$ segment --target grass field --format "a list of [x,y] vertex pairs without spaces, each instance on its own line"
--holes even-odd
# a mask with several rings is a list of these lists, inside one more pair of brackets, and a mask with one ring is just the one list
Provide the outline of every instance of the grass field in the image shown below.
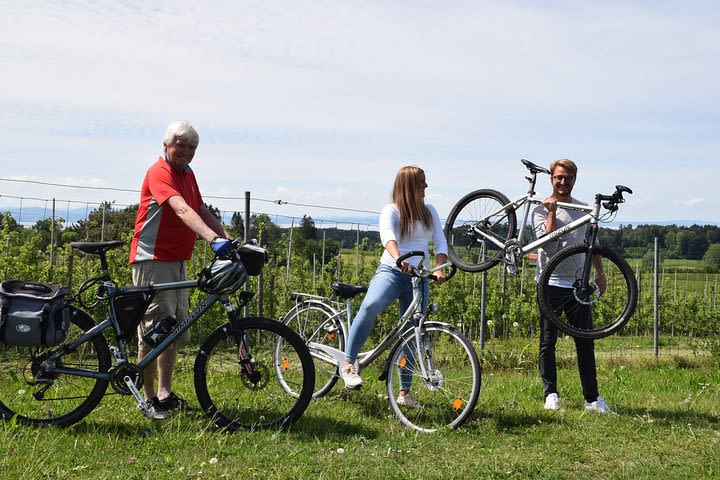
[[[560,343],[559,383],[565,408],[558,412],[543,411],[541,384],[536,373],[530,348],[523,348],[520,342],[492,343],[492,351],[522,352],[515,363],[486,362],[480,399],[473,418],[461,429],[427,435],[406,430],[390,415],[382,384],[376,380],[377,371],[364,370],[366,385],[362,391],[348,393],[338,386],[325,398],[312,402],[305,415],[288,431],[241,432],[232,434],[221,432],[200,413],[178,414],[162,422],[143,419],[128,396],[107,395],[97,409],[81,423],[69,428],[31,428],[10,422],[0,423],[0,477],[32,479],[105,478],[433,478],[717,478],[720,473],[720,371],[709,356],[695,356],[690,352],[662,356],[656,361],[651,355],[613,355],[613,350],[636,342],[630,339],[603,344],[599,341],[598,374],[601,391],[618,415],[604,416],[584,412],[571,341]],[[191,377],[193,353],[180,357],[176,391],[195,403]]]

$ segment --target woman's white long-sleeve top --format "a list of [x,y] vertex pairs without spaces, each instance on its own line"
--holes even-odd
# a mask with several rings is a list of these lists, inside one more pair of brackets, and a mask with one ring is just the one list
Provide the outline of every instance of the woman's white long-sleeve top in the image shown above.
[[[394,240],[397,244],[401,255],[411,251],[421,251],[426,254],[425,267],[429,269],[429,243],[432,242],[434,249],[434,255],[447,254],[447,245],[436,209],[431,204],[425,204],[432,216],[432,226],[429,230],[422,222],[416,221],[413,231],[405,238],[400,237],[400,215],[396,205],[392,203],[385,206],[381,212],[379,222],[381,243],[385,247],[389,241]],[[397,269],[396,261],[390,254],[386,248],[379,262]],[[418,264],[419,257],[411,257],[407,261],[416,268]]]

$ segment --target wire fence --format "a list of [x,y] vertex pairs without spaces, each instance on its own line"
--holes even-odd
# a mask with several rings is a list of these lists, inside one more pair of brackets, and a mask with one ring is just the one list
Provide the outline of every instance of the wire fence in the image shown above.
[[[692,272],[688,269],[658,267],[658,276],[654,275],[654,265],[643,265],[640,260],[631,260],[639,285],[639,304],[635,315],[618,337],[627,337],[627,342],[600,341],[596,348],[600,356],[607,349],[617,356],[660,355],[682,355],[697,351],[698,340],[716,335],[720,321],[717,274]],[[267,214],[273,222],[288,229],[273,247],[276,255],[261,277],[254,279],[252,287],[259,292],[258,301],[251,306],[258,314],[280,319],[290,307],[289,298],[291,291],[302,291],[323,295],[330,295],[329,285],[334,281],[349,283],[368,283],[379,259],[379,248],[371,242],[362,241],[377,230],[377,224],[314,217],[320,250],[311,256],[303,255],[293,243],[293,233],[304,217],[273,213]],[[503,268],[497,267],[483,274],[458,273],[458,278],[434,291],[432,300],[442,304],[438,319],[456,325],[483,348],[500,340],[534,341],[539,320],[535,298],[534,268],[532,262],[523,262],[519,276],[508,275]],[[15,200],[17,204],[8,210],[18,223],[29,225],[41,220],[62,218],[63,227],[88,218],[92,207],[115,210],[129,207],[112,202],[85,202],[0,195],[0,198]],[[327,240],[325,234],[329,228],[341,228],[355,232],[355,244],[334,256],[326,255]],[[78,269],[68,271],[66,265],[73,262],[71,249],[67,249],[49,258],[42,257],[56,271],[58,281],[77,284]],[[11,259],[23,258],[26,254],[6,236],[4,248],[4,277],[12,276]],[[188,272],[195,273],[209,260],[206,246],[198,243]],[[391,327],[397,317],[396,307],[391,307],[379,321],[379,335]],[[244,205],[236,211],[220,211],[222,221],[228,224],[233,215],[248,218]],[[84,219],[71,215],[75,203],[84,205]],[[39,278],[44,274],[38,261],[35,271],[31,268],[22,271]],[[126,257],[118,255],[118,270],[128,270]],[[194,338],[203,338],[207,325],[192,333]],[[92,268],[85,264],[82,275],[90,275]],[[120,276],[129,283],[129,273]],[[88,240],[104,239],[103,229],[100,237]],[[321,206],[329,211],[334,207]]]

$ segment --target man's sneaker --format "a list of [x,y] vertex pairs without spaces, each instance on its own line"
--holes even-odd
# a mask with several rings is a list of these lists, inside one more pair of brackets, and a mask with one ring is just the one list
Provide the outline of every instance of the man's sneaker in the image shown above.
[[397,404],[400,405],[407,406],[407,407],[420,409],[422,406],[409,392],[404,395],[399,395],[397,399]]
[[179,397],[173,392],[171,392],[170,396],[164,399],[159,401],[159,410],[167,412],[177,409],[183,412],[194,411],[200,410],[198,408],[193,406],[189,405],[187,401]]
[[593,411],[597,413],[604,414],[608,414],[613,413],[610,408],[607,404],[602,396],[598,396],[596,400],[592,402],[584,401],[584,408],[589,411]]
[[168,414],[166,410],[161,409],[159,406],[160,402],[156,396],[146,400],[147,410],[142,413],[146,418],[155,419],[159,419],[159,420],[167,418]]
[[350,389],[355,389],[361,387],[363,384],[363,380],[358,374],[356,366],[352,363],[347,363],[342,366],[340,370],[340,375],[343,380],[345,384],[345,388]]
[[556,393],[550,393],[545,399],[544,409],[554,411],[559,410],[560,406],[560,396]]

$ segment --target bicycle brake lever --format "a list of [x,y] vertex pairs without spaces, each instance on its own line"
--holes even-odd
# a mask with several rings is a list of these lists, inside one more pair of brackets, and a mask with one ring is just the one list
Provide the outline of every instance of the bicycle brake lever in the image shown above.
[[611,212],[614,212],[618,210],[618,207],[616,203],[614,202],[605,202],[602,204],[604,208],[605,208]]

